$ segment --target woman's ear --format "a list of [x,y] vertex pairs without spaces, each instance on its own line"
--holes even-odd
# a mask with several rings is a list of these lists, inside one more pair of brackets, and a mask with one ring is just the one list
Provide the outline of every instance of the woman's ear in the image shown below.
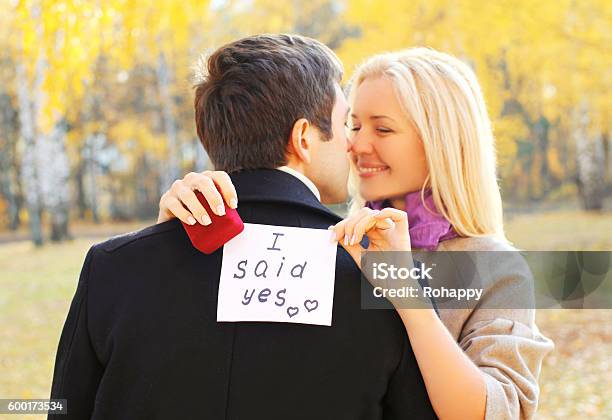
[[291,133],[291,137],[289,143],[289,153],[302,163],[306,164],[310,164],[312,159],[312,146],[313,148],[312,128],[308,120],[304,118],[299,118],[294,124]]

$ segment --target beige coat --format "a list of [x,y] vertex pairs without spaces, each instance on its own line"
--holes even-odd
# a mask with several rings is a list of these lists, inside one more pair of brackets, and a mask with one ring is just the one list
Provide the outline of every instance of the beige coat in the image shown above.
[[[538,379],[543,359],[553,348],[553,342],[542,335],[535,324],[535,309],[465,309],[440,309],[440,318],[464,351],[484,374],[487,390],[486,419],[530,419],[535,416],[539,393]],[[497,302],[491,307],[505,307],[497,303],[499,299],[523,293],[522,279],[530,275],[521,264],[511,266],[507,265],[488,267],[486,285],[481,301]],[[436,251],[511,251],[516,249],[500,240],[489,238],[457,238],[441,242]]]

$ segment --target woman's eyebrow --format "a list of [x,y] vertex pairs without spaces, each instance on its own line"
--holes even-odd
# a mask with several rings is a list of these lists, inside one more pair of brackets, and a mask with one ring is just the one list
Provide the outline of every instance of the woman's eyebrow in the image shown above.
[[388,119],[392,121],[396,121],[394,119],[388,116],[382,115],[374,115],[369,117],[371,118],[369,119]]
[[[387,119],[394,122],[396,121],[392,118],[388,116],[384,115],[373,115],[368,118],[371,119],[375,120],[378,119]],[[357,119],[359,118],[356,114],[352,113],[351,112],[350,116]]]

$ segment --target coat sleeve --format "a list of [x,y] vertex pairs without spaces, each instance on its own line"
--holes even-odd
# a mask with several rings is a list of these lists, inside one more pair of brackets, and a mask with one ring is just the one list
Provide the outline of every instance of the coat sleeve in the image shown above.
[[487,389],[486,420],[517,419],[525,420],[535,418],[539,394],[538,379],[544,357],[554,348],[552,341],[541,334],[535,323],[535,306],[532,273],[519,253],[513,252],[500,259],[499,253],[486,253],[482,258],[486,258],[484,272],[489,274],[483,296],[478,306],[468,316],[459,335],[458,344],[483,373]]
[[67,415],[49,415],[48,419],[83,419],[90,418],[93,410],[97,389],[104,370],[96,355],[91,342],[88,327],[88,283],[95,250],[95,246],[88,251],[81,271],[76,291],[71,303],[69,311],[62,330],[56,356],[51,391],[51,398],[58,399],[66,399]]
[[429,398],[425,385],[409,340],[406,333],[403,339],[401,360],[390,381],[388,389],[383,402],[383,419],[388,420],[396,420],[413,418],[416,419],[437,419]]
[[[486,420],[511,419],[534,419],[537,406],[539,393],[538,380],[543,358],[554,348],[552,342],[540,334],[534,323],[525,323],[515,319],[501,317],[485,320],[472,320],[467,327],[468,333],[459,343],[466,353],[483,372],[487,391]],[[534,312],[525,308],[525,312]]]

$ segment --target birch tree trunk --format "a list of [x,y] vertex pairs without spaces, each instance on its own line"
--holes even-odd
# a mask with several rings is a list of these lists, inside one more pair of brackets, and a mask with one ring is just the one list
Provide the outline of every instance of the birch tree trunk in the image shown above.
[[11,104],[11,97],[3,92],[0,96],[0,134],[0,165],[0,193],[4,198],[7,204],[8,225],[11,230],[15,230],[19,224],[19,204],[17,183],[14,175],[19,166],[16,157],[16,149],[15,144],[17,140],[18,124],[16,120],[18,113]]
[[591,126],[591,120],[587,103],[582,103],[578,108],[575,115],[574,139],[575,141],[577,165],[577,184],[584,209],[590,211],[597,211],[602,209],[605,192],[605,184],[604,180],[605,172],[605,161],[603,141],[603,137],[600,130],[593,130]]
[[[25,204],[28,212],[28,216],[33,242],[37,247],[43,244],[41,221],[41,207],[38,170],[38,148],[35,121],[35,111],[38,107],[34,106],[24,63],[18,62],[16,69],[17,91],[19,110],[20,134],[22,144],[21,169],[20,174]],[[44,63],[44,59],[39,57],[35,71],[35,81],[34,86],[39,88],[42,83]]]
[[84,173],[84,183],[87,183],[84,189],[86,191],[85,195],[92,213],[92,218],[95,223],[99,223],[98,186],[98,177],[100,173],[99,155],[106,141],[106,136],[102,133],[96,133],[88,136],[85,142],[83,157]]
[[68,229],[70,202],[70,194],[69,183],[70,167],[66,149],[66,121],[59,121],[52,129],[50,133],[43,138],[39,145],[41,158],[41,163],[39,170],[44,208],[49,212],[51,229],[51,240],[57,242],[71,238]]

